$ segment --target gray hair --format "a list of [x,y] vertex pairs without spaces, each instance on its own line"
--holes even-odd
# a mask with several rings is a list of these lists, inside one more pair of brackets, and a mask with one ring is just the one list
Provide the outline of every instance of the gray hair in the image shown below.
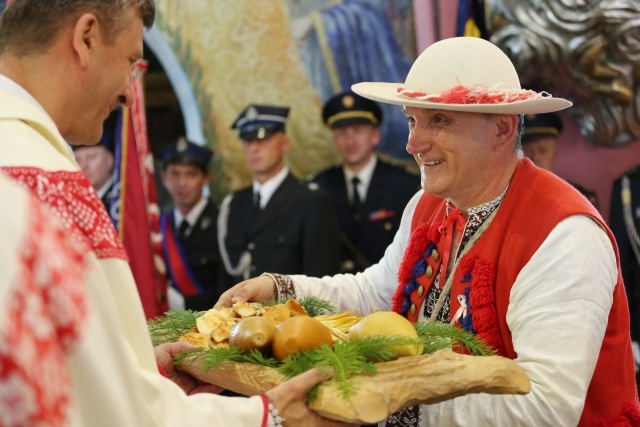
[[524,114],[518,114],[518,124],[515,137],[513,143],[514,148],[514,152],[519,155],[519,158],[523,156],[522,142],[522,137],[524,133],[525,128],[524,121]]
[[[522,136],[524,133],[525,128],[524,121],[524,114],[517,114],[518,122],[517,126],[516,133],[513,140],[513,145],[514,153],[521,157],[522,157],[523,153],[522,144],[521,145]],[[492,121],[494,114],[486,113],[480,113],[487,121]]]
[[128,22],[131,13],[137,13],[146,28],[150,28],[153,24],[155,17],[155,0],[13,0],[7,7],[0,18],[0,52],[11,51],[13,55],[21,56],[33,53],[46,51],[58,37],[65,26],[84,13],[94,13],[101,22],[101,29],[108,42],[112,41]]

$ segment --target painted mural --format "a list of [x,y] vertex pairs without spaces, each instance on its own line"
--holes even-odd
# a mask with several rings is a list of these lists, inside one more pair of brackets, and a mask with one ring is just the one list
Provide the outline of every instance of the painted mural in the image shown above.
[[[230,127],[239,112],[252,102],[291,107],[288,131],[293,146],[287,160],[293,172],[301,177],[312,174],[337,161],[330,139],[330,134],[321,121],[321,108],[324,100],[360,81],[403,81],[416,54],[411,0],[239,0],[235,1],[181,0],[158,0],[156,24],[176,54],[188,75],[202,112],[207,142],[216,152],[213,168],[212,195],[218,200],[225,192],[248,184],[251,180],[242,156],[240,142]],[[405,147],[407,131],[406,121],[399,108],[385,110],[388,119],[382,151],[392,156],[406,159]]]

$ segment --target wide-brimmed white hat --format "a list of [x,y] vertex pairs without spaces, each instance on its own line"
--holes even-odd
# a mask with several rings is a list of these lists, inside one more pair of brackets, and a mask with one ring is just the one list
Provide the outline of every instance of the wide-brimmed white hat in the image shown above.
[[371,99],[388,103],[425,108],[484,113],[509,114],[535,114],[562,110],[573,105],[570,101],[560,98],[556,98],[545,92],[539,93],[521,88],[517,73],[511,61],[498,47],[483,39],[472,37],[457,37],[436,42],[426,49],[416,60],[412,66],[404,83],[366,82],[353,85],[352,90],[360,95]]

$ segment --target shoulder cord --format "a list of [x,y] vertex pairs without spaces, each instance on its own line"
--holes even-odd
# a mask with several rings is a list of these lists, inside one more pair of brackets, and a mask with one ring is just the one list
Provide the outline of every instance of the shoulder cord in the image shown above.
[[229,208],[231,201],[233,198],[233,193],[229,193],[223,200],[221,205],[217,223],[218,235],[218,246],[225,270],[230,275],[234,277],[238,277],[242,276],[244,280],[249,279],[252,257],[250,251],[244,251],[241,255],[237,266],[233,268],[225,245],[225,243],[228,227]]
[[640,265],[640,236],[639,236],[635,226],[633,216],[631,210],[631,194],[629,177],[627,175],[623,175],[621,182],[621,195],[623,210],[623,216],[629,240],[637,261]]

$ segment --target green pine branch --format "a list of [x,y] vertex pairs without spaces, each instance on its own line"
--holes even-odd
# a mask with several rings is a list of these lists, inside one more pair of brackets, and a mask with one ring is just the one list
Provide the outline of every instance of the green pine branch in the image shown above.
[[309,316],[314,317],[323,314],[334,314],[337,312],[337,308],[329,302],[325,300],[320,299],[316,297],[311,296],[309,297],[305,297],[298,301],[305,309],[309,315]]
[[181,310],[179,311],[168,311],[162,316],[157,317],[148,321],[148,327],[152,340],[153,345],[157,346],[164,343],[177,342],[181,336],[191,329],[196,327],[196,319],[204,313],[190,310]]
[[470,332],[464,330],[448,323],[420,321],[414,324],[420,338],[424,346],[423,354],[431,354],[442,349],[449,349],[457,345],[464,347],[473,355],[482,356],[495,355],[495,350],[490,347],[479,338]]
[[215,368],[225,362],[246,362],[274,368],[278,366],[278,361],[271,357],[265,355],[256,350],[247,353],[238,347],[219,346],[217,347],[197,347],[179,354],[175,359],[176,363],[183,362],[188,364],[198,360],[202,362],[202,367],[205,371]]
[[[222,346],[217,347],[195,348],[179,355],[175,361],[189,363],[197,359],[205,370],[214,368],[224,362],[247,362],[278,369],[281,374],[288,378],[295,376],[315,367],[320,369],[329,367],[335,372],[331,381],[335,381],[345,399],[354,393],[353,377],[360,375],[373,375],[377,372],[375,363],[393,360],[396,356],[394,346],[423,344],[423,354],[432,354],[439,350],[460,346],[466,348],[470,354],[481,356],[494,355],[495,351],[475,335],[450,324],[437,322],[428,323],[423,321],[414,324],[419,338],[400,336],[381,336],[361,338],[336,342],[333,349],[325,345],[317,349],[302,351],[281,362],[256,350],[246,353],[241,348]],[[188,310],[168,311],[164,316],[149,321],[149,328],[154,345],[178,341],[179,337],[196,326],[196,318],[204,313]],[[335,313],[336,308],[326,301],[310,296],[299,301],[311,316],[326,313]],[[309,395],[310,400],[317,394],[317,387]],[[287,301],[273,301],[264,305],[279,304]]]

